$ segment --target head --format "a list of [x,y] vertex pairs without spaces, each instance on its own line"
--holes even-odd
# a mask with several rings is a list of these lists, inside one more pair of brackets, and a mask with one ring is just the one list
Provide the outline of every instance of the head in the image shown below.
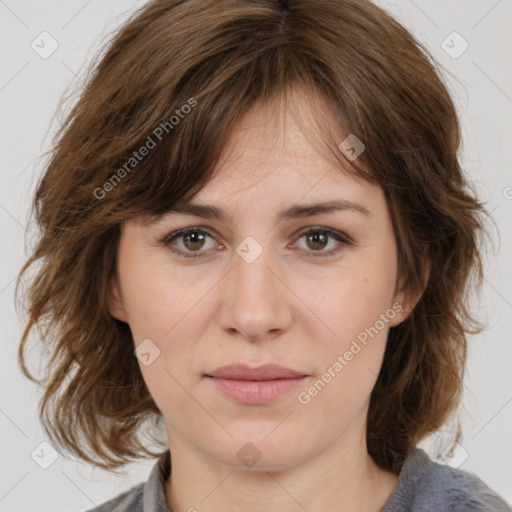
[[[466,335],[474,324],[464,300],[471,276],[482,276],[478,242],[483,207],[469,190],[457,156],[460,139],[457,115],[447,90],[421,44],[379,7],[366,1],[259,0],[243,6],[234,0],[215,2],[150,1],[116,33],[57,137],[49,164],[37,188],[34,207],[42,237],[23,270],[40,265],[27,293],[29,314],[20,347],[21,364],[29,377],[23,354],[30,331],[37,326],[51,354],[40,415],[53,441],[100,467],[113,469],[138,456],[153,454],[139,435],[144,422],[165,428],[170,440],[184,441],[202,453],[229,464],[240,464],[238,450],[250,442],[262,453],[260,467],[282,468],[297,464],[344,440],[364,437],[370,454],[382,468],[397,472],[411,447],[443,424],[458,404],[466,352]],[[220,366],[236,363],[285,365],[307,376],[300,386],[271,403],[257,406],[236,403],[214,389],[208,376]],[[312,204],[336,202],[343,207],[311,211]]]

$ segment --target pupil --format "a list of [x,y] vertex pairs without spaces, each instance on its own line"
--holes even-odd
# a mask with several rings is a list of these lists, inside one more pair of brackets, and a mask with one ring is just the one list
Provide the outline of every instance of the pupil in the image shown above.
[[186,235],[186,240],[192,242],[192,245],[197,244],[199,244],[199,246],[190,247],[188,248],[197,249],[201,247],[201,242],[205,241],[204,240],[204,236],[200,233],[194,233]]
[[321,233],[317,234],[310,235],[310,240],[314,241],[313,242],[313,246],[315,246],[311,248],[321,249],[326,246],[325,245],[326,239],[327,238],[325,234]]

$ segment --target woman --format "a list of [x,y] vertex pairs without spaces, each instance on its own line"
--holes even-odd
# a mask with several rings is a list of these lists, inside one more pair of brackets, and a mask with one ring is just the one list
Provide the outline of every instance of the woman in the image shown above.
[[[365,0],[257,0],[155,0],[142,7],[114,37],[58,135],[52,158],[37,190],[34,204],[42,238],[23,270],[40,265],[28,293],[29,316],[20,347],[23,370],[27,337],[36,326],[52,354],[41,409],[42,421],[52,441],[94,465],[112,470],[139,456],[160,456],[148,480],[95,510],[135,511],[306,510],[314,511],[511,510],[503,500],[471,473],[434,463],[416,444],[439,429],[455,412],[462,388],[467,333],[479,330],[464,300],[464,291],[483,276],[479,248],[484,209],[469,189],[457,158],[460,136],[456,110],[424,47],[384,11]],[[152,452],[142,434],[166,433],[161,452]]]

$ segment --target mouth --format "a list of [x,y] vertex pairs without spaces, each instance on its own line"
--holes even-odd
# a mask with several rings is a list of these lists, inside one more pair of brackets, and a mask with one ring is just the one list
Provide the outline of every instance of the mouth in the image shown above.
[[298,386],[306,380],[308,375],[301,372],[277,365],[269,364],[254,368],[241,364],[224,366],[203,376],[226,396],[238,403],[250,405],[261,405],[273,402]]

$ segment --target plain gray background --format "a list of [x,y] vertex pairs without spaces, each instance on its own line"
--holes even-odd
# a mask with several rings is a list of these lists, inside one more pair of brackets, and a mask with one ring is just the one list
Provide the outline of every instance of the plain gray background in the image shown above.
[[[0,301],[3,314],[0,360],[0,512],[84,511],[145,480],[153,464],[151,460],[128,466],[124,476],[114,476],[60,456],[52,461],[52,449],[40,444],[47,441],[37,417],[37,406],[41,390],[22,376],[17,361],[17,347],[22,328],[14,307],[14,279],[24,260],[28,209],[36,181],[43,169],[38,157],[49,148],[51,133],[49,124],[61,94],[83,69],[110,31],[119,25],[132,10],[146,2],[133,0],[48,0],[44,2],[13,0],[0,0],[1,44],[0,105],[2,116],[1,130],[0,217],[1,236]],[[390,11],[424,43],[447,73],[446,78],[460,114],[464,137],[461,157],[465,168],[488,207],[502,237],[486,261],[486,279],[478,309],[489,328],[482,334],[471,338],[465,393],[460,415],[464,429],[464,438],[451,453],[442,435],[435,436],[421,445],[435,458],[438,452],[444,452],[437,460],[474,472],[508,501],[512,503],[512,392],[510,331],[512,326],[512,247],[510,235],[512,223],[512,178],[510,148],[512,141],[512,78],[510,62],[512,12],[512,0],[398,0],[378,3]],[[39,35],[47,31],[59,47],[45,59],[30,46],[44,37],[46,52],[51,49],[49,36]]]

